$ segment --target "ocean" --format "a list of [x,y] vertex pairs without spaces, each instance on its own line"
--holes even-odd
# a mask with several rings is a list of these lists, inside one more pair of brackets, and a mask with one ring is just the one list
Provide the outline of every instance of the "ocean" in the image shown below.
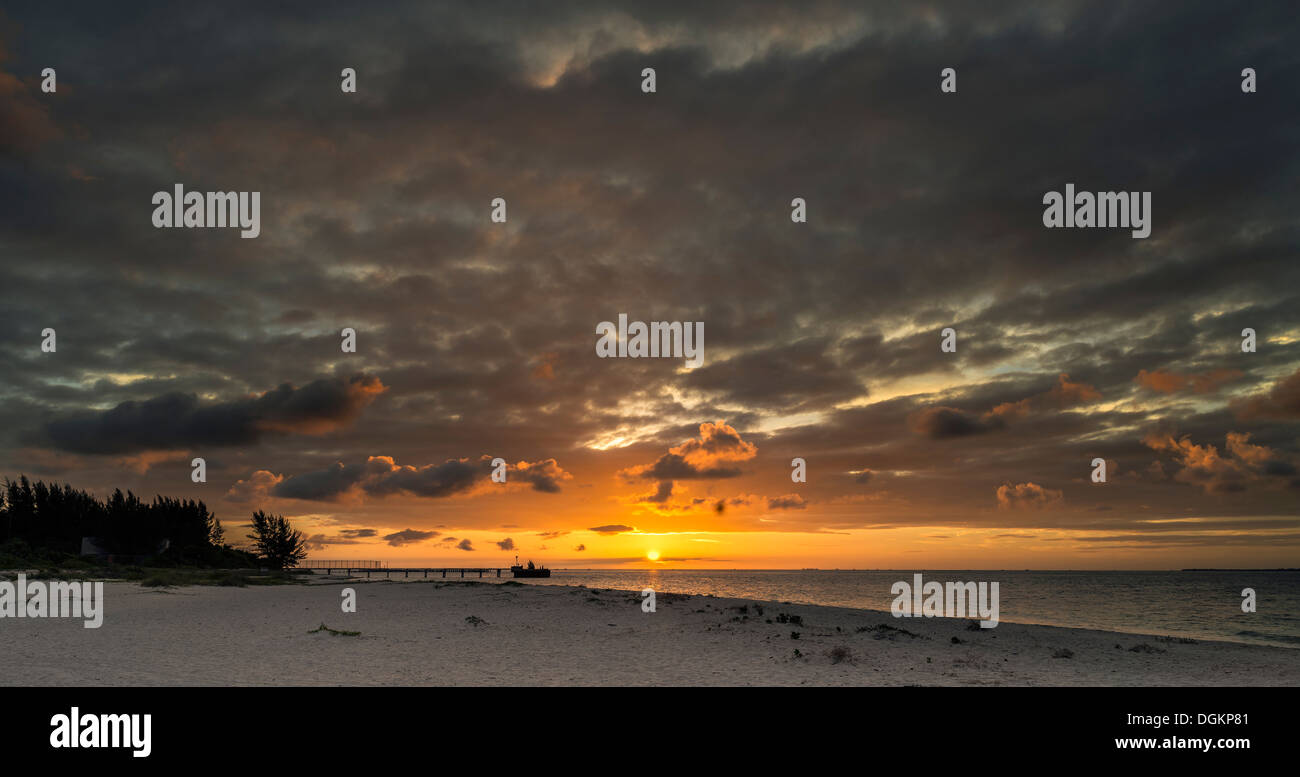
[[[1044,571],[936,570],[920,571],[925,581],[951,582],[984,581],[999,583],[1000,621],[1218,640],[1300,648],[1300,571]],[[889,611],[895,597],[889,590],[896,581],[912,582],[914,571],[758,570],[584,570],[556,569],[549,580],[520,580],[528,584],[567,585],[696,594]],[[1256,612],[1244,613],[1241,606],[1245,587],[1256,591]]]

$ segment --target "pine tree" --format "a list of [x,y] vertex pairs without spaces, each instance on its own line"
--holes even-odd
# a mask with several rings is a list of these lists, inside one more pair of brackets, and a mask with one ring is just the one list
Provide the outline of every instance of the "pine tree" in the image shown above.
[[293,567],[307,555],[305,537],[301,531],[293,529],[289,521],[282,516],[269,515],[259,510],[252,515],[252,532],[246,536],[252,540],[257,551],[270,565],[280,569]]
[[221,548],[225,548],[225,531],[220,521],[216,518],[215,514],[209,514],[209,542],[213,547]]

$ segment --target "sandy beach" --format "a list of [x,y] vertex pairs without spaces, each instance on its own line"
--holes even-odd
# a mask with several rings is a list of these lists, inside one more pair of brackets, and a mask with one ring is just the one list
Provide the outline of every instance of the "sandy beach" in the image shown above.
[[[7,619],[0,621],[0,685],[668,685],[903,685],[1292,686],[1300,684],[1300,650],[1210,641],[1183,642],[1144,635],[1006,623],[989,630],[969,629],[967,620],[898,618],[883,612],[659,593],[656,613],[643,613],[636,591],[497,583],[320,581],[302,586],[145,588],[133,583],[107,583],[103,627],[87,630],[79,620]],[[357,591],[357,613],[341,612],[343,588]],[[354,636],[312,631],[323,623],[331,629],[361,632]]]

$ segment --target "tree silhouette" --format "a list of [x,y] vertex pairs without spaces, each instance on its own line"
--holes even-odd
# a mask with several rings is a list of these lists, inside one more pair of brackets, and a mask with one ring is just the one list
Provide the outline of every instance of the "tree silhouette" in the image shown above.
[[7,546],[6,552],[24,557],[32,553],[53,559],[66,555],[80,555],[83,538],[91,538],[109,554],[148,557],[161,565],[186,564],[229,567],[253,565],[255,558],[226,544],[224,528],[202,501],[158,496],[149,504],[132,493],[117,489],[105,501],[70,486],[31,481],[24,475],[14,482],[6,478],[0,486],[0,544]]
[[210,544],[216,547],[226,548],[225,537],[225,532],[219,520],[213,514],[210,518],[210,522],[208,535]]
[[252,532],[246,536],[252,540],[259,555],[272,566],[281,569],[293,567],[307,555],[305,537],[301,531],[293,529],[289,521],[282,516],[269,515],[259,510],[252,515]]

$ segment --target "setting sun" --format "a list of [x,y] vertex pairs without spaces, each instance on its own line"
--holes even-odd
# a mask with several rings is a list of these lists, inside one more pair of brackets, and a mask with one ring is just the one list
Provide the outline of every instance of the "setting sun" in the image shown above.
[[660,557],[660,553],[656,550],[649,550],[646,555],[648,560],[653,561],[657,561]]

